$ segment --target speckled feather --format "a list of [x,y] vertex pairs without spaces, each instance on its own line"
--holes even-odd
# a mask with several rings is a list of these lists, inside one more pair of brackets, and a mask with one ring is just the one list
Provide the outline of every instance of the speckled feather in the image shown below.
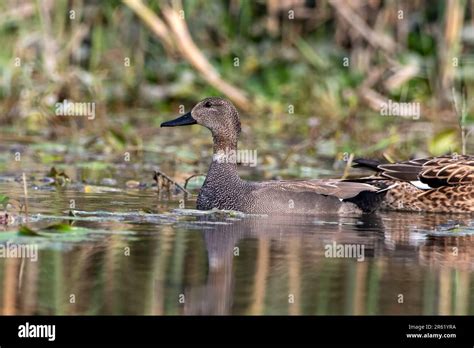
[[382,200],[384,193],[380,193],[378,188],[364,183],[357,183],[334,180],[277,181],[253,182],[242,180],[238,175],[236,165],[213,162],[198,197],[197,208],[203,210],[208,210],[213,208],[235,210],[250,213],[266,214],[279,213],[288,214],[297,213],[301,214],[322,213],[347,214],[353,213],[370,212],[374,210]]
[[[377,186],[381,181],[385,185],[396,185],[387,193],[381,207],[392,210],[428,212],[461,213],[469,213],[474,212],[474,156],[441,156],[414,160],[398,163],[381,165],[376,162],[368,160],[354,160],[358,165],[378,171],[378,176],[368,178],[363,181]],[[427,189],[416,188],[411,182],[417,182],[428,185]]]

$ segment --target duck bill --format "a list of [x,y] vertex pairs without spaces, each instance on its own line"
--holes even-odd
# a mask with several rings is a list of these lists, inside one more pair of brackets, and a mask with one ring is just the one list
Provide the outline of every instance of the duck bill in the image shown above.
[[190,112],[186,114],[173,120],[168,121],[161,124],[160,127],[168,127],[183,126],[196,124],[198,122],[191,116],[191,112]]

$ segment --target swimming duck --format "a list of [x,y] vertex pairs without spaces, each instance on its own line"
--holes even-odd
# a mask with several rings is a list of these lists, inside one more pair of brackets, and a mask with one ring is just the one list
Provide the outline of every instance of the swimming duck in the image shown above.
[[378,175],[361,180],[361,181],[377,186],[382,183],[381,187],[392,186],[384,198],[381,207],[389,210],[412,211],[419,212],[470,213],[474,212],[474,156],[466,155],[447,155],[442,156],[416,159],[392,164],[382,164],[377,161],[362,159],[355,159],[355,167],[364,167],[376,171]]
[[214,208],[225,210],[234,210],[246,213],[261,214],[319,214],[323,213],[342,214],[373,212],[381,202],[386,192],[386,187],[378,187],[365,183],[345,181],[334,179],[290,181],[276,180],[272,181],[256,182],[242,180],[239,176],[236,162],[237,144],[241,129],[239,113],[231,102],[225,99],[216,97],[210,97],[199,102],[189,113],[170,121],[162,123],[160,127],[171,127],[198,124],[208,128],[211,132],[213,139],[213,159],[204,183],[199,193],[197,201],[197,210],[210,210]]

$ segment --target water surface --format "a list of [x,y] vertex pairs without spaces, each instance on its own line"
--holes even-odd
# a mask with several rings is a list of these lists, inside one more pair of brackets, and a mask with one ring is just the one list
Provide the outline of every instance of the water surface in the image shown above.
[[[0,256],[0,314],[142,314],[165,315],[198,314],[389,314],[474,314],[474,222],[470,216],[460,215],[404,213],[383,213],[361,216],[268,217],[216,212],[208,213],[194,211],[196,196],[185,197],[174,189],[158,192],[153,180],[153,170],[158,168],[183,184],[188,175],[206,172],[211,148],[209,143],[199,143],[201,137],[191,137],[186,143],[178,132],[175,137],[153,137],[147,144],[157,143],[137,151],[130,151],[130,161],[124,160],[124,150],[99,155],[81,145],[67,145],[54,142],[34,141],[22,144],[15,137],[3,139],[0,145],[0,194],[7,195],[15,206],[25,202],[20,173],[26,172],[28,190],[29,226],[35,233],[27,236],[18,233],[20,226],[25,224],[24,217],[15,207],[10,210],[15,220],[12,224],[0,227],[0,249],[10,245],[25,245],[38,249],[37,259]],[[242,175],[260,180],[278,177],[339,177],[342,169],[302,156],[280,168],[267,158],[279,151],[259,152],[259,159],[266,158],[257,168],[242,167]],[[46,174],[53,166],[67,173],[71,181],[64,186],[53,184]],[[363,249],[363,254],[330,255],[327,251],[342,246]],[[59,223],[73,225],[69,231],[46,231],[47,227]],[[188,188],[195,194],[203,178],[196,177]],[[17,162],[16,153],[22,154]]]
[[[142,314],[166,315],[185,314],[470,314],[474,314],[474,229],[472,220],[468,216],[404,213],[383,213],[363,216],[285,217],[247,216],[236,214],[194,212],[194,199],[185,202],[185,209],[180,209],[179,195],[168,199],[158,196],[155,189],[133,190],[121,189],[116,192],[94,192],[93,187],[51,188],[43,186],[29,188],[30,227],[36,229],[63,221],[79,228],[70,233],[52,233],[42,236],[18,236],[18,224],[5,227],[0,232],[0,243],[24,243],[38,246],[38,260],[8,257],[0,259],[0,314]],[[328,257],[327,249],[335,245],[364,246],[363,257]],[[2,177],[0,192],[19,199],[23,196],[21,183]],[[70,210],[74,210],[75,218],[67,218]],[[75,209],[70,209],[71,198],[75,203]]]

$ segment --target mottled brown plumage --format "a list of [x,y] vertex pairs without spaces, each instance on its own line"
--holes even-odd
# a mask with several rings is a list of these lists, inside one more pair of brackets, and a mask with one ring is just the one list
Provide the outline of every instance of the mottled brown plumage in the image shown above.
[[361,180],[375,185],[382,181],[385,185],[393,185],[385,197],[382,206],[391,210],[437,212],[470,213],[474,212],[474,156],[462,155],[452,155],[418,159],[392,164],[381,164],[375,161],[359,159],[355,161],[357,166],[369,168],[378,172],[377,176]]
[[385,194],[385,190],[365,183],[331,180],[272,181],[258,182],[245,181],[240,178],[237,169],[237,163],[225,155],[232,151],[237,151],[237,143],[241,128],[239,115],[232,103],[224,99],[212,97],[204,99],[193,108],[191,112],[177,119],[163,123],[162,127],[180,126],[194,124],[199,124],[211,130],[214,142],[214,156],[204,183],[200,191],[197,202],[197,208],[203,210],[213,209],[236,210],[248,213],[267,214],[314,214],[329,213],[338,214],[372,212],[377,208]]

